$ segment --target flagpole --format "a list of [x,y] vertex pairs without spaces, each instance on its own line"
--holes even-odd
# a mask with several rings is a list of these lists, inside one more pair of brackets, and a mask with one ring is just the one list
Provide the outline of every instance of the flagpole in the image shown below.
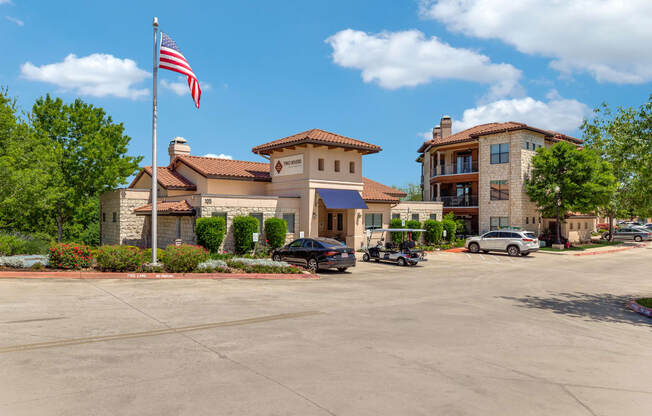
[[152,185],[151,196],[152,200],[151,223],[151,235],[152,261],[153,265],[157,263],[157,71],[158,67],[157,56],[157,42],[158,20],[156,16],[153,19],[154,43],[153,52],[153,98],[152,133]]

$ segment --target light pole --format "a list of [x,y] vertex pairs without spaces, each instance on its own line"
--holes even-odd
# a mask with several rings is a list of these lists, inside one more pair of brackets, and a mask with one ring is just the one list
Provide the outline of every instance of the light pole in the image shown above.
[[555,194],[556,216],[556,226],[557,230],[556,235],[556,239],[555,244],[560,245],[561,243],[560,232],[561,234],[561,229],[559,213],[560,199],[559,200],[560,187],[556,185],[554,189]]

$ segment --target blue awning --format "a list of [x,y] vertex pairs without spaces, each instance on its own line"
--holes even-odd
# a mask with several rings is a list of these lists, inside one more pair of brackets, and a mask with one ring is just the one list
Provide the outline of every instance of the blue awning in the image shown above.
[[359,192],[355,190],[329,189],[318,188],[317,190],[327,209],[368,209],[367,205],[361,197]]

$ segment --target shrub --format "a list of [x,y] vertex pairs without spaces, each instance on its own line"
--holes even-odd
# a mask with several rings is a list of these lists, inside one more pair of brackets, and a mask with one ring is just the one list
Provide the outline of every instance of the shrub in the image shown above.
[[446,232],[446,239],[450,242],[454,242],[455,240],[455,235],[457,227],[457,225],[455,221],[450,219],[443,219],[442,223],[443,227],[443,228]]
[[197,271],[204,273],[216,272],[221,273],[229,273],[231,272],[227,265],[225,261],[219,260],[215,260],[211,259],[201,263],[197,267]]
[[248,258],[237,257],[230,260],[235,263],[241,263],[247,265],[259,265],[277,267],[284,267],[289,266],[289,263],[281,261],[276,261],[268,259]]
[[287,224],[285,220],[278,218],[269,218],[264,221],[265,238],[266,237],[269,246],[273,249],[281,247],[285,244],[285,240],[287,231]]
[[41,270],[45,268],[45,267],[41,262],[37,262],[31,265],[33,266],[29,267],[33,270]]
[[[402,224],[402,220],[399,218],[392,218],[389,224],[389,228],[404,228]],[[402,241],[402,233],[398,232],[392,232],[390,238],[391,236],[391,240],[395,243],[401,243]]]
[[6,234],[2,234],[0,237],[0,256],[8,256],[20,254],[25,254],[25,240],[13,235]]
[[[147,264],[147,263],[151,263],[152,257],[152,251],[151,247],[146,249],[142,250],[143,262]],[[165,250],[161,249],[162,248],[157,248],[157,262],[161,263],[165,263],[163,260],[166,254]]]
[[68,269],[74,269],[87,268],[91,266],[92,260],[89,248],[83,245],[76,245],[63,243],[59,243],[49,248],[49,261],[50,267]]
[[[406,228],[419,229],[423,226],[421,224],[418,220],[409,220],[407,221],[406,222]],[[420,236],[422,232],[412,232],[412,237],[414,241],[419,241]]]
[[438,221],[429,219],[424,222],[424,229],[426,230],[424,234],[424,239],[427,244],[431,245],[436,244],[440,244],[442,239],[443,231],[443,225],[441,221]]
[[181,246],[170,245],[165,249],[165,253],[162,259],[161,259],[169,272],[178,273],[186,273],[193,272],[199,264],[207,260],[209,256],[209,252],[204,248],[200,246],[188,245],[179,245]]
[[195,233],[197,237],[197,242],[211,252],[218,252],[226,233],[226,223],[224,217],[208,217],[196,219]]
[[44,266],[48,266],[48,257],[44,255],[15,255],[13,256],[0,256],[0,266],[3,266],[15,268],[31,268],[34,264],[39,263]]
[[233,226],[234,246],[236,254],[242,254],[250,251],[254,248],[253,233],[258,232],[259,228],[259,223],[256,218],[249,216],[238,216],[233,218]]
[[[245,273],[281,274],[297,274],[302,273],[302,270],[295,266],[289,265],[283,262],[275,262],[269,260],[265,263],[260,263],[242,262],[248,260],[263,260],[261,259],[249,259],[239,258],[227,261],[228,266],[234,269],[237,269]],[[285,266],[281,265],[281,263],[285,264]]]
[[93,222],[88,225],[84,230],[79,233],[79,240],[84,244],[92,246],[96,246],[100,245],[100,230],[99,223]]
[[26,254],[40,254],[44,255],[48,253],[49,248],[54,244],[54,239],[50,235],[41,232],[37,232],[30,235],[26,240],[25,248],[26,250]]
[[108,245],[99,247],[96,257],[97,265],[102,271],[112,271],[116,272],[131,271],[136,271],[140,270],[144,261],[142,252],[138,247],[119,245]]

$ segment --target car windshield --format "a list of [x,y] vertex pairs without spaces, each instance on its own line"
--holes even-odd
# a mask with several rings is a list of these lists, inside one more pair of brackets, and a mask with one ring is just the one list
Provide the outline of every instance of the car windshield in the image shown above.
[[316,241],[318,241],[326,248],[335,247],[339,247],[344,246],[344,243],[342,243],[336,240],[327,238],[321,238]]
[[537,238],[535,234],[530,232],[527,232],[523,233],[525,237],[533,239],[536,239]]

